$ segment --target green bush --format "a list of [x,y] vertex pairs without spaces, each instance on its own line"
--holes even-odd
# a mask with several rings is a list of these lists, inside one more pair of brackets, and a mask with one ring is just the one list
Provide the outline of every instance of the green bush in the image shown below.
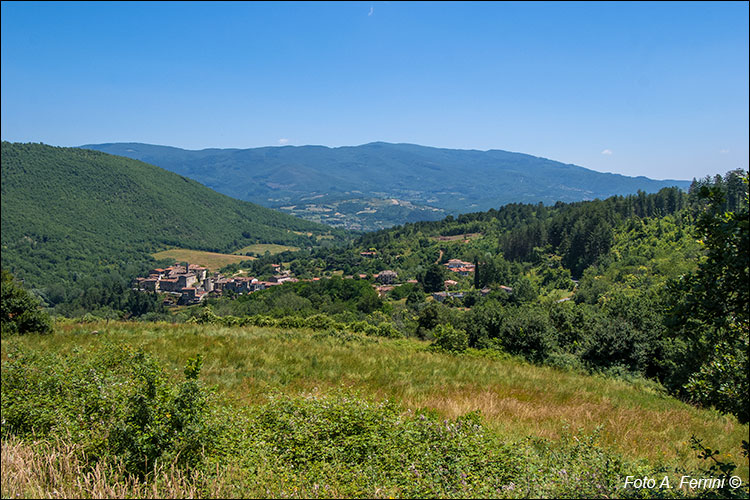
[[390,338],[399,338],[403,336],[392,324],[388,323],[382,323],[377,327],[377,331],[376,335],[383,337]]
[[95,355],[78,355],[80,351],[68,355],[28,353],[14,349],[2,363],[2,437],[12,436],[69,440],[78,445],[92,463],[109,458],[122,463],[128,472],[144,477],[159,463],[173,464],[186,469],[198,466],[205,450],[210,450],[215,434],[215,426],[209,422],[208,396],[198,381],[201,363],[200,355],[187,361],[184,381],[176,383],[169,380],[157,361],[141,350],[135,350],[127,346],[110,346]]
[[318,340],[324,339],[327,340],[331,340],[338,343],[344,344],[352,342],[363,344],[365,344],[377,342],[377,340],[358,333],[355,333],[336,328],[332,328],[327,330],[314,333],[312,338]]
[[510,354],[520,355],[533,362],[541,362],[548,358],[557,347],[555,331],[546,312],[539,308],[520,307],[505,316],[499,330],[499,336],[503,349]]
[[370,324],[364,321],[357,321],[349,324],[348,327],[351,331],[368,335],[378,335],[379,331],[378,327]]
[[12,274],[2,269],[1,299],[0,304],[1,336],[17,334],[36,333],[51,333],[52,329],[51,321],[48,315],[40,310],[39,301],[14,280]]
[[[243,444],[266,458],[267,464],[278,474],[297,484],[325,484],[334,486],[338,496],[371,496],[377,488],[400,497],[446,497],[459,496],[478,497],[497,496],[496,491],[511,481],[522,467],[514,450],[485,431],[479,415],[471,413],[453,420],[444,420],[429,412],[406,412],[391,401],[376,402],[341,393],[331,397],[275,397],[249,419],[252,427],[247,432],[252,441]],[[256,455],[248,460],[258,463]]]
[[324,330],[330,328],[336,327],[336,322],[332,319],[326,315],[322,314],[317,314],[307,317],[305,323],[308,328],[319,330]]
[[277,327],[282,328],[302,328],[306,327],[307,323],[305,318],[301,318],[296,316],[286,316],[277,320]]
[[463,330],[457,329],[450,325],[438,325],[434,331],[435,340],[431,346],[433,348],[444,351],[459,353],[465,351],[468,347],[468,334]]
[[618,454],[604,448],[598,443],[600,428],[589,434],[584,434],[580,431],[575,434],[566,429],[558,441],[554,442],[543,439],[530,438],[520,446],[524,453],[526,467],[524,484],[513,485],[524,490],[519,495],[528,498],[634,498],[651,497],[662,492],[645,489],[641,490],[623,490],[623,481],[626,476],[642,477],[646,475],[653,475],[657,472],[644,462],[628,461]]

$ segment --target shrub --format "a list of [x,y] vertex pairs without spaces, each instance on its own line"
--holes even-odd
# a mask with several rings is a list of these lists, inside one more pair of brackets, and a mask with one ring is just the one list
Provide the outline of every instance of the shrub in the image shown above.
[[324,330],[330,328],[336,327],[336,322],[332,319],[326,315],[322,314],[317,314],[308,317],[305,322],[307,327],[316,330]]
[[383,323],[378,326],[376,335],[383,337],[390,338],[399,338],[403,336],[392,324],[388,323]]
[[378,402],[340,393],[330,397],[274,397],[250,419],[252,442],[243,444],[264,456],[273,470],[296,484],[331,484],[339,497],[372,496],[376,489],[388,491],[399,497],[447,497],[452,496],[485,497],[492,495],[516,475],[521,466],[515,451],[485,431],[478,413],[471,413],[453,420],[444,420],[429,412],[405,412],[390,400]]
[[202,364],[201,355],[189,359],[184,370],[185,381],[176,386],[168,384],[159,364],[139,350],[134,357],[133,375],[136,380],[134,390],[128,395],[125,411],[114,424],[108,442],[110,449],[115,455],[123,460],[128,471],[144,477],[155,464],[160,461],[190,468],[195,466],[201,461],[203,448],[211,445],[212,430],[206,421],[206,396],[197,380]]
[[275,327],[277,323],[277,320],[269,316],[259,315],[249,317],[249,324],[260,327]]
[[377,342],[377,339],[373,339],[361,334],[335,328],[331,328],[331,329],[313,334],[312,338],[317,340],[326,339],[343,344],[351,342],[365,344]]
[[301,318],[296,316],[286,316],[277,320],[277,327],[282,328],[304,328],[307,324],[305,318]]
[[501,326],[499,335],[503,349],[508,353],[520,355],[533,362],[542,362],[556,349],[557,345],[555,337],[555,332],[550,322],[548,314],[541,309],[520,307],[505,317]]
[[580,430],[576,435],[566,429],[558,441],[554,443],[544,439],[529,438],[523,447],[527,468],[523,496],[527,498],[623,498],[649,496],[660,491],[640,490],[623,490],[623,481],[626,476],[642,477],[657,472],[642,462],[628,461],[618,454],[607,450],[598,443],[601,428],[597,428],[593,433],[583,434]]
[[11,334],[42,333],[52,333],[51,321],[48,315],[40,310],[39,301],[14,280],[12,275],[7,270],[2,270],[2,275],[0,309],[0,331],[3,336]]
[[450,325],[438,325],[434,331],[435,340],[431,346],[433,348],[444,351],[459,353],[465,351],[468,347],[468,334],[463,330],[457,329]]
[[113,459],[123,464],[129,473],[144,477],[159,463],[172,464],[180,468],[192,468],[202,460],[204,447],[210,449],[216,429],[209,421],[208,396],[197,380],[201,364],[200,355],[187,361],[184,382],[174,383],[168,379],[157,361],[142,351],[125,346],[110,346],[95,355],[30,354],[17,350],[8,353],[8,359],[2,363],[3,392],[2,403],[2,437],[64,438],[77,445],[92,463],[102,460]]
[[377,335],[379,331],[377,327],[368,323],[364,321],[356,321],[349,324],[348,327],[351,331],[368,335]]
[[206,306],[195,316],[188,321],[192,323],[203,324],[223,324],[223,319],[215,314],[210,306]]

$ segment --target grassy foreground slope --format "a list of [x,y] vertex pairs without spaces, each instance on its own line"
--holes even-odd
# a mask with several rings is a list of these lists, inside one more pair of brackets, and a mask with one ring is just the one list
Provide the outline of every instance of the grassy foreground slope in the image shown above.
[[[549,460],[548,466],[571,470],[590,460],[603,460],[589,465],[595,472],[614,456],[624,457],[620,469],[605,471],[610,489],[617,486],[620,474],[658,473],[660,465],[669,470],[696,470],[702,465],[689,445],[692,434],[704,439],[706,446],[721,450],[723,456],[735,457],[740,466],[737,472],[747,482],[748,472],[738,444],[748,433],[748,426],[738,424],[735,418],[687,405],[644,385],[531,365],[512,358],[492,358],[468,354],[458,356],[429,351],[425,342],[401,339],[392,340],[355,335],[341,336],[320,332],[252,327],[232,328],[204,325],[149,323],[58,323],[55,335],[2,339],[3,364],[14,356],[53,352],[84,363],[113,344],[138,347],[160,359],[171,377],[179,379],[186,360],[200,352],[205,360],[200,379],[217,389],[220,406],[231,408],[225,421],[232,433],[258,422],[259,415],[242,413],[248,408],[262,408],[263,425],[298,424],[275,432],[299,432],[300,447],[315,440],[306,425],[315,426],[317,411],[348,402],[335,397],[342,392],[375,401],[392,400],[405,412],[403,419],[421,410],[442,419],[452,419],[479,410],[487,434],[481,441],[496,439],[510,446],[509,464],[514,464],[514,481],[531,480],[523,461]],[[265,469],[257,464],[258,485],[232,486],[233,454],[218,459],[218,467],[231,471],[202,494],[234,496],[369,496],[462,496],[460,492],[440,489],[416,492],[396,486],[356,484],[363,490],[347,490],[340,471],[327,462],[317,469],[315,485],[329,484],[333,489],[320,492],[302,471],[311,464],[299,463],[302,469]],[[551,469],[540,476],[541,483],[526,490],[482,489],[482,480],[477,479],[480,489],[466,489],[463,496],[530,496],[561,494],[560,486],[547,476]],[[572,496],[606,495],[614,493],[580,484],[568,492]],[[304,396],[323,403],[321,407],[297,407],[282,398]],[[11,490],[4,477],[3,492],[30,495],[17,485]],[[538,438],[551,440],[541,452],[535,443]],[[6,370],[4,366],[2,398],[6,398]],[[20,442],[6,441],[3,453]],[[278,414],[277,404],[291,412]],[[533,447],[538,455],[527,456]]]
[[50,281],[67,281],[125,263],[151,261],[149,253],[171,247],[229,253],[252,243],[270,243],[310,246],[316,239],[299,233],[328,234],[328,228],[220,194],[194,181],[146,163],[89,150],[53,147],[41,144],[26,144],[2,142],[2,265],[32,286],[41,286]]

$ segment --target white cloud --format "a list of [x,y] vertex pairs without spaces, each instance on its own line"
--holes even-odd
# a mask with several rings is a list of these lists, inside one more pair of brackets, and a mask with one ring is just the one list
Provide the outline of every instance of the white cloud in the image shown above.
[[603,155],[612,155],[613,153],[613,151],[609,149],[605,149],[600,153]]
[[289,139],[287,138],[281,138],[278,140],[278,144],[283,145],[285,145],[289,143]]
[[730,152],[729,149],[722,149],[718,152],[721,154],[728,154]]
[[374,11],[374,7],[372,6],[371,6],[369,11],[368,16],[372,16],[372,15]]

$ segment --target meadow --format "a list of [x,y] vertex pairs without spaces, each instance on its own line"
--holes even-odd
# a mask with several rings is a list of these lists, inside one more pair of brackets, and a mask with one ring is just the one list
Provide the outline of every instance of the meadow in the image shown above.
[[300,249],[298,247],[274,244],[261,244],[260,243],[246,246],[234,252],[234,254],[241,255],[245,255],[248,253],[259,255],[263,255],[267,252],[272,255],[288,251],[296,251]]
[[242,255],[229,254],[176,248],[155,253],[151,255],[157,260],[168,259],[172,259],[177,262],[188,262],[206,267],[213,272],[218,270],[227,265],[253,259],[255,257],[250,257]]
[[[134,478],[114,462],[87,463],[70,439],[6,438],[4,429],[2,496],[47,497],[55,489],[71,496],[211,496],[290,497],[537,496],[629,496],[634,491],[620,490],[623,475],[664,471],[699,471],[706,465],[691,446],[692,435],[740,463],[736,473],[748,481],[747,462],[741,459],[740,441],[747,438],[749,428],[730,416],[684,404],[644,380],[633,382],[532,365],[508,355],[488,355],[472,349],[461,355],[437,352],[426,342],[413,339],[388,339],[343,332],[191,324],[57,321],[54,335],[31,335],[2,339],[4,401],[8,361],[43,352],[85,364],[113,347],[144,350],[158,360],[170,380],[179,381],[187,360],[202,355],[200,381],[215,392],[218,419],[232,429],[223,448],[259,436],[276,429],[259,442],[240,449],[259,449],[288,432],[306,455],[281,453],[282,444],[274,442],[272,457],[243,455],[245,462],[233,454],[209,456],[203,468],[186,469],[165,467],[146,478]],[[437,462],[451,456],[466,469],[481,475],[494,466],[497,480],[463,478],[463,485],[428,473],[413,485],[410,478],[398,478],[402,466],[393,463],[395,451],[372,450],[352,458],[350,449],[339,457],[334,439],[323,440],[320,450],[313,446],[335,421],[369,432],[366,442],[389,442],[409,435],[379,425],[411,425],[421,444],[430,442]],[[429,436],[414,415],[453,429],[469,419],[482,435]],[[408,458],[418,470],[449,470],[450,464],[427,461],[422,455]],[[560,471],[579,476],[577,481],[560,480]],[[400,458],[406,449],[420,446],[410,442],[397,449]],[[280,431],[278,421],[296,424]],[[591,474],[604,474],[605,478],[594,482]],[[494,457],[483,463],[474,455]],[[253,469],[253,481],[248,480],[247,467]],[[435,451],[441,446],[451,446],[450,450]],[[679,489],[661,493],[679,495]],[[368,463],[379,465],[369,472]]]

